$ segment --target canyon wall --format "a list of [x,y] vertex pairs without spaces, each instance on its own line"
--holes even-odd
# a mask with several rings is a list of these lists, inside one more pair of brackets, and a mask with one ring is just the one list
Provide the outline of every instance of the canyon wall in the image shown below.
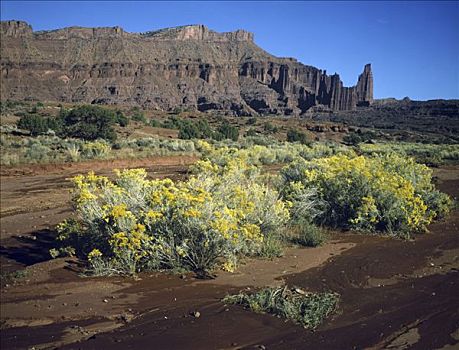
[[329,75],[324,71],[314,67],[305,65],[292,58],[278,58],[266,52],[255,44],[253,34],[243,30],[225,33],[217,33],[202,25],[190,25],[142,33],[127,33],[121,27],[105,28],[90,28],[72,27],[49,31],[33,31],[31,26],[21,21],[1,21],[1,99],[31,100],[134,105],[161,110],[171,110],[177,108],[202,111],[219,110],[236,115],[270,114],[297,115],[319,109],[336,111],[353,110],[359,105],[370,105],[373,99],[373,79],[370,64],[366,65],[355,86],[345,88],[338,74]]

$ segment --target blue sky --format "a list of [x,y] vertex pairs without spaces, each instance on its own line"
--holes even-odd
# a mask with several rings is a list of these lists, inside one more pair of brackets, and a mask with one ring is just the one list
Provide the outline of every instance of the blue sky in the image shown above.
[[188,24],[204,24],[217,31],[231,31],[240,28],[252,31],[255,35],[255,42],[267,51],[277,56],[295,57],[304,63],[326,70],[330,73],[338,72],[346,85],[354,85],[365,63],[372,63],[375,82],[375,98],[392,97],[401,98],[408,96],[413,99],[459,98],[459,1],[411,1],[407,2],[389,1],[339,1],[335,2],[281,1],[200,2],[196,1],[170,2],[110,1],[93,2],[85,1],[7,1],[1,0],[1,20],[14,19],[28,21],[35,30],[55,29],[67,26],[120,26],[131,32],[140,32],[167,27]]

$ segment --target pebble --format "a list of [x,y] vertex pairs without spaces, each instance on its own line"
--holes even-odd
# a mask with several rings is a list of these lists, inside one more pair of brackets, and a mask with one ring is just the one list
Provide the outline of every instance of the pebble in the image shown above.
[[108,303],[108,300],[107,299],[103,299],[104,304],[105,303]]
[[199,311],[195,311],[191,313],[192,316],[196,318],[199,318],[201,314],[200,313]]
[[294,291],[299,294],[304,295],[307,293],[303,290],[299,288],[295,288]]

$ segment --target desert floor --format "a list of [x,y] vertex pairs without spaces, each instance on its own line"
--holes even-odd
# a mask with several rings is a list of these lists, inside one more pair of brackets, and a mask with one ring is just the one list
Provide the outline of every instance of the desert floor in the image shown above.
[[[93,278],[81,276],[82,269],[77,260],[67,258],[51,259],[48,252],[53,240],[55,225],[72,214],[70,200],[71,176],[94,169],[99,174],[110,175],[113,168],[146,167],[151,177],[183,178],[194,159],[190,157],[156,158],[143,160],[76,163],[71,165],[35,166],[1,169],[1,233],[0,262],[3,276],[18,269],[26,269],[20,278],[4,282],[1,289],[1,349],[283,349],[457,349],[459,341],[459,210],[455,209],[448,218],[431,225],[429,233],[416,236],[414,242],[345,232],[334,232],[326,245],[316,248],[288,248],[283,257],[272,260],[249,260],[235,273],[218,272],[216,279],[206,280],[198,279],[194,274],[144,273],[134,279],[125,277]],[[341,295],[340,311],[313,332],[270,315],[252,313],[238,306],[227,306],[220,301],[226,294],[245,289],[286,283],[309,291],[333,290]],[[446,166],[434,170],[439,188],[454,197],[459,197],[459,166]]]

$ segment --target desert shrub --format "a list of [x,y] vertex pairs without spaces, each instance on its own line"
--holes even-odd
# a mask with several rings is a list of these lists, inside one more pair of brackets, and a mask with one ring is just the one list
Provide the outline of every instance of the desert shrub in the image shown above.
[[161,140],[159,146],[161,148],[171,152],[194,152],[195,150],[194,142],[189,140]]
[[264,131],[268,133],[274,133],[278,132],[278,128],[271,123],[272,122],[266,122],[263,127]]
[[171,139],[162,139],[152,137],[124,140],[120,141],[113,145],[113,149],[124,150],[123,155],[128,151],[133,151],[133,157],[138,157],[156,155],[167,155],[174,154],[195,153],[195,142],[191,140]]
[[324,230],[316,225],[308,219],[301,218],[295,221],[292,227],[295,232],[295,234],[293,238],[293,242],[305,246],[310,247],[314,247],[319,246],[326,242],[327,236]]
[[237,141],[239,137],[239,130],[234,126],[233,126],[226,121],[224,121],[218,128],[216,132],[214,133],[213,138],[216,140],[230,139],[234,141]]
[[32,136],[36,136],[42,134],[48,133],[48,130],[60,131],[62,127],[62,121],[58,118],[50,117],[46,117],[34,114],[26,114],[20,118],[17,124],[18,128],[22,129],[29,130]]
[[296,198],[312,188],[317,189],[317,198],[325,204],[322,213],[317,216],[315,221],[334,227],[344,227],[369,232],[379,231],[405,235],[411,232],[421,232],[426,230],[426,226],[435,218],[446,214],[449,209],[450,200],[448,196],[439,192],[434,187],[431,181],[432,177],[432,172],[428,167],[415,163],[413,159],[407,158],[393,154],[389,155],[367,158],[363,156],[351,157],[340,155],[308,161],[299,159],[292,163],[281,171],[283,182],[282,192],[284,196],[295,204]]
[[0,285],[2,288],[7,286],[10,285],[16,285],[22,282],[28,282],[27,279],[30,275],[30,271],[26,269],[21,269],[23,270],[17,270],[9,272],[2,270],[0,272]]
[[197,121],[181,119],[177,117],[169,117],[163,124],[164,127],[179,130],[179,139],[202,139],[211,138],[218,141],[229,139],[237,141],[239,136],[239,132],[237,128],[231,125],[225,120],[214,132],[211,128],[207,121],[202,119]]
[[257,118],[255,117],[250,117],[249,119],[248,117],[246,124],[249,125],[255,125],[257,122]]
[[80,158],[80,146],[76,143],[69,143],[66,147],[69,160],[75,162],[79,160]]
[[354,150],[348,147],[331,142],[323,142],[319,143],[314,143],[308,147],[304,147],[299,151],[299,155],[303,158],[307,160],[328,157],[339,154],[344,155],[351,157],[355,156]]
[[128,126],[129,122],[129,119],[125,116],[123,112],[119,110],[117,110],[115,114],[115,119],[116,123],[118,123],[121,127],[125,127]]
[[207,138],[211,137],[213,132],[210,126],[207,121],[208,120],[201,119],[196,122],[196,125],[200,133],[202,139],[203,138]]
[[51,148],[38,142],[31,142],[25,153],[25,158],[29,160],[29,162],[34,163],[39,163],[49,161],[50,159]]
[[[254,145],[269,146],[278,146],[282,144],[276,139],[271,136],[263,135],[257,133],[256,135],[250,136],[247,135],[244,139],[237,141],[241,144],[242,148],[246,148]],[[252,130],[251,128],[249,131]]]
[[268,235],[264,238],[263,243],[259,252],[257,256],[270,259],[283,256],[284,252],[285,243],[283,237],[277,233]]
[[146,124],[148,123],[144,113],[140,111],[136,111],[132,116],[131,119],[134,121],[140,122],[144,124]]
[[185,123],[181,125],[179,129],[179,133],[178,137],[181,139],[189,139],[202,138],[199,136],[201,136],[198,129],[196,125],[192,123]]
[[179,129],[183,122],[183,120],[182,119],[175,116],[170,116],[163,122],[163,126],[164,128],[173,129]]
[[449,161],[454,162],[459,162],[459,144],[427,144],[403,142],[387,142],[381,143],[367,144],[359,144],[359,152],[370,155],[396,153],[403,155],[414,157],[417,162],[432,165],[438,165],[443,164]]
[[160,121],[155,119],[151,119],[150,122],[150,126],[158,128],[162,128],[163,126],[163,125]]
[[290,142],[298,142],[302,144],[308,144],[309,142],[306,134],[297,130],[291,129],[287,132],[287,141]]
[[24,101],[15,101],[7,99],[8,100],[4,100],[0,101],[0,114],[5,114],[9,112],[13,111],[18,108],[23,107],[27,107],[28,105],[28,103]]
[[241,305],[257,313],[268,313],[288,319],[303,326],[304,328],[314,329],[318,326],[331,314],[337,309],[339,300],[338,294],[334,293],[308,293],[298,288],[275,287],[265,288],[255,293],[250,294],[242,292],[236,295],[228,295],[222,301],[227,304],[236,304]]
[[80,255],[86,256],[93,270],[99,270],[105,266],[106,270],[129,274],[152,268],[179,268],[198,271],[207,271],[217,266],[233,272],[240,256],[260,254],[265,237],[272,235],[288,220],[289,215],[284,203],[278,199],[278,193],[259,181],[257,170],[247,165],[240,159],[236,159],[222,167],[207,161],[199,161],[194,167],[195,174],[187,181],[175,183],[171,180],[148,180],[144,169],[118,171],[115,181],[91,173],[86,176],[75,177],[74,205],[81,220],[78,224],[81,229],[68,232],[67,224],[60,225],[60,232],[67,232],[59,238],[63,247],[70,246]]
[[179,129],[179,139],[200,139],[207,138],[211,137],[213,133],[207,121],[205,120],[192,121],[190,120],[182,120]]
[[40,102],[38,102],[33,106],[32,107],[30,111],[30,113],[32,113],[33,114],[39,112],[37,111],[44,108],[44,104],[43,103],[39,101]]
[[248,129],[245,134],[246,137],[250,137],[257,136],[258,134],[256,130],[251,128],[252,129]]
[[345,146],[332,143],[316,143],[309,146],[296,143],[279,143],[274,140],[266,139],[266,137],[245,138],[236,143],[227,140],[225,141],[214,142],[212,146],[209,143],[210,150],[205,155],[214,162],[220,164],[224,164],[233,157],[243,157],[249,164],[260,165],[286,163],[290,162],[297,158],[312,159],[324,157],[336,154],[346,154],[350,156],[355,155],[354,151]]
[[111,148],[111,147],[106,141],[102,140],[96,140],[98,141],[88,142],[84,143],[82,147],[82,154],[84,158],[93,159],[99,158],[103,158],[105,156],[110,152]]
[[360,135],[354,132],[351,133],[343,137],[343,140],[346,144],[351,145],[357,145],[363,141]]
[[62,114],[64,125],[64,132],[67,137],[81,138],[82,139],[92,141],[99,138],[111,141],[116,140],[116,134],[113,128],[116,118],[115,114],[113,111],[97,106],[86,105],[88,106],[84,106],[78,107],[69,111],[63,111]]
[[343,137],[343,140],[346,144],[354,146],[360,144],[358,143],[363,143],[371,141],[378,137],[378,135],[374,132],[370,130],[366,131],[363,131],[359,129],[357,132],[352,132]]

